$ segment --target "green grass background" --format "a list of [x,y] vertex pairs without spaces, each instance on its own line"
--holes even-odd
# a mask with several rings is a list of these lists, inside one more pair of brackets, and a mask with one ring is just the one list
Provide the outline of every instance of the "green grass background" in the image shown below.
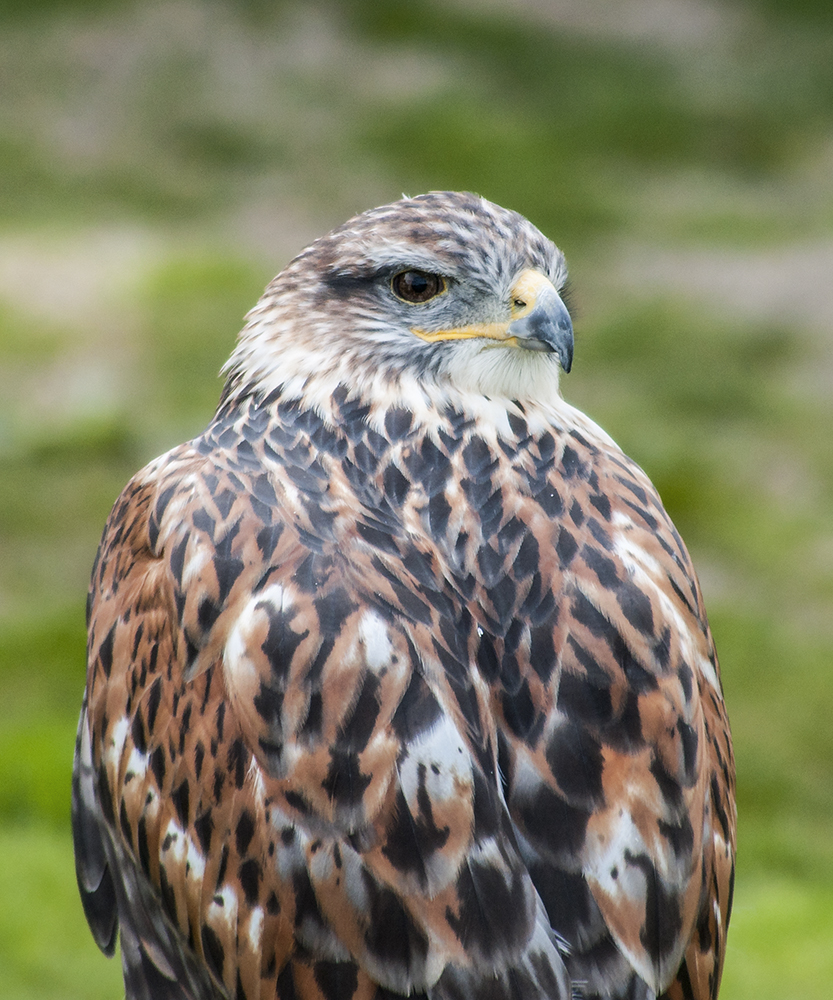
[[481,0],[288,4],[210,0],[2,2],[0,13],[0,859],[0,999],[122,996],[118,966],[98,954],[86,928],[74,883],[68,820],[71,755],[84,677],[84,598],[99,531],[120,488],[142,463],[205,426],[219,395],[218,373],[246,313],[270,277],[313,237],[359,209],[431,188],[468,188],[524,213],[563,247],[571,266],[578,346],[563,392],[605,426],[654,479],[699,568],[721,660],[737,753],[739,813],[738,880],[722,996],[728,1000],[827,1000],[833,980],[833,457],[833,9],[828,0],[620,0]]

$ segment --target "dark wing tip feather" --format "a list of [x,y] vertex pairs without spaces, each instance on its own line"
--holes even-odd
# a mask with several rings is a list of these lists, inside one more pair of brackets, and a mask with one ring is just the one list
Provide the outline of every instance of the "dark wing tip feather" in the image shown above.
[[98,946],[108,956],[114,955],[118,926],[118,915],[116,893],[113,878],[109,868],[105,847],[96,814],[98,809],[95,799],[94,782],[87,725],[86,699],[80,716],[73,771],[71,817],[77,882],[86,918]]
[[200,967],[194,954],[168,923],[157,896],[102,825],[96,794],[85,699],[79,722],[72,785],[72,825],[77,881],[86,918],[99,948],[108,956],[113,956],[120,927],[122,963],[127,1000],[224,1000],[225,995],[211,979],[207,971]]

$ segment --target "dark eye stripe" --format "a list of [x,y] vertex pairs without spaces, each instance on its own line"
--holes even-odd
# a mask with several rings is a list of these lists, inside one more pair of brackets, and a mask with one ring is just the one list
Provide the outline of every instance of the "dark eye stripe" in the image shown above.
[[408,270],[396,274],[391,281],[391,288],[396,296],[406,302],[417,303],[425,302],[437,296],[445,290],[445,281],[441,275],[415,270]]

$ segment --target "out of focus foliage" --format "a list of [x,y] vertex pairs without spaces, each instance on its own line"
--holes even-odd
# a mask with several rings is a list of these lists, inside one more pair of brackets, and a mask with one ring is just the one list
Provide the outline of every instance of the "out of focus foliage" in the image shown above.
[[219,370],[249,307],[273,273],[312,238],[358,209],[430,188],[468,188],[524,213],[560,244],[571,265],[578,344],[564,394],[601,422],[654,479],[701,572],[736,738],[740,817],[738,882],[723,994],[729,1000],[822,1000],[833,982],[833,515],[833,7],[824,0],[670,0],[656,4],[569,1],[562,4],[348,0],[317,5],[213,0],[43,0],[0,2],[0,627],[0,999],[120,996],[119,967],[96,954],[74,888],[68,820],[72,744],[84,680],[84,603],[87,577],[103,522],[121,488],[142,463],[204,427],[220,392]]

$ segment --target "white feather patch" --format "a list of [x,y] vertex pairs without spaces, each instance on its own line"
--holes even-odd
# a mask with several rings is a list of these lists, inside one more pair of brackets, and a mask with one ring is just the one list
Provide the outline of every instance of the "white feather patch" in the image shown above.
[[106,765],[118,774],[120,764],[124,748],[126,737],[130,727],[130,720],[125,716],[116,721],[111,730],[111,735],[108,748],[105,755]]
[[255,907],[252,911],[249,919],[248,936],[250,947],[255,952],[259,951],[262,937],[264,914],[261,907]]
[[421,777],[431,800],[437,802],[446,801],[460,794],[460,785],[470,785],[472,781],[472,761],[458,730],[449,717],[443,715],[433,727],[411,742],[408,747],[408,755],[399,767],[399,776],[402,789],[408,803],[416,810]]
[[377,672],[383,667],[389,666],[393,649],[389,634],[388,625],[375,611],[368,610],[359,618],[358,629],[359,637],[364,647],[364,660],[370,670]]

